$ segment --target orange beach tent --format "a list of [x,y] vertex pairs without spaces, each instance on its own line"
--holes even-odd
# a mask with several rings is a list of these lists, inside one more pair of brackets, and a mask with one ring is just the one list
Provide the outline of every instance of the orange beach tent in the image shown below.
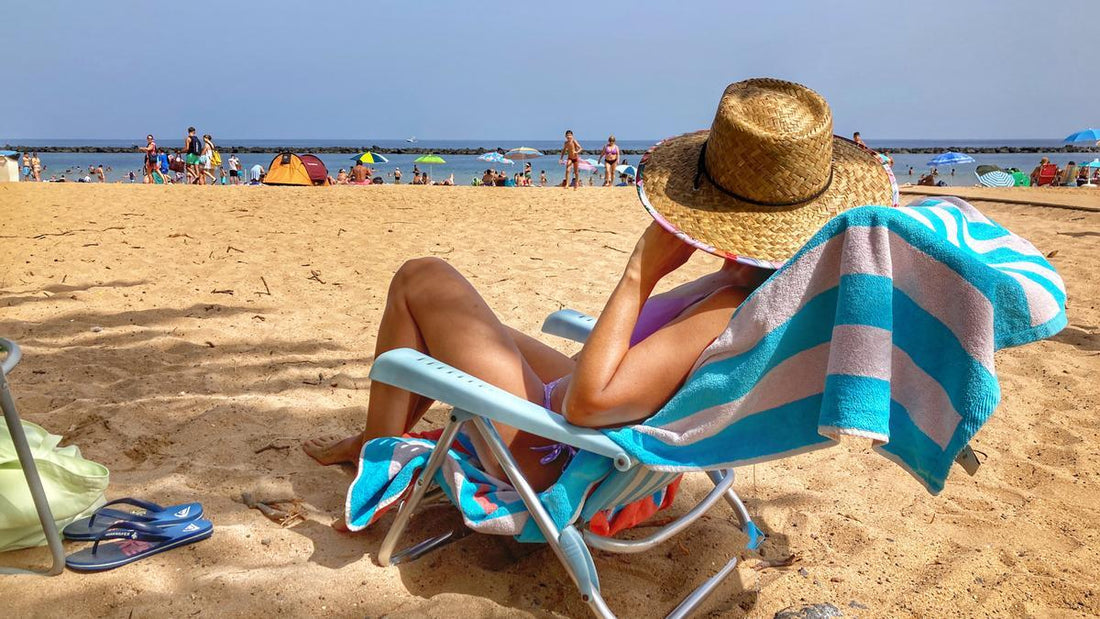
[[318,157],[311,155],[298,155],[293,153],[285,152],[275,156],[270,165],[263,182],[268,185],[294,185],[305,186],[325,184],[328,176],[327,169]]

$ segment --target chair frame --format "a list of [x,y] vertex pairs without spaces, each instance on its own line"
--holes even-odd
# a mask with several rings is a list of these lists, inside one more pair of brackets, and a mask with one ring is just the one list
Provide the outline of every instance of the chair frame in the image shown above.
[[[732,486],[735,478],[733,469],[706,472],[715,487],[695,507],[647,538],[623,540],[578,530],[573,523],[559,529],[545,509],[491,422],[496,421],[543,437],[608,457],[618,472],[644,472],[646,468],[598,430],[573,426],[560,415],[486,383],[413,349],[396,349],[378,356],[371,371],[372,380],[389,384],[453,406],[452,413],[409,497],[402,502],[377,554],[377,562],[384,567],[414,559],[453,540],[455,531],[431,538],[396,552],[395,547],[419,505],[436,485],[434,478],[462,427],[469,422],[481,436],[522,499],[547,542],[595,615],[607,618],[614,616],[603,598],[590,547],[617,553],[635,553],[652,549],[685,529],[722,500],[729,504],[748,539],[746,547],[754,551],[765,538]],[[595,319],[571,309],[552,313],[543,324],[542,331],[583,343],[595,324]],[[734,555],[712,576],[687,595],[668,617],[680,618],[692,613],[733,571],[739,559]]]
[[5,567],[0,567],[0,574],[36,574],[53,576],[61,573],[65,565],[65,557],[62,542],[47,499],[35,462],[11,394],[7,376],[21,360],[22,356],[21,350],[15,342],[7,339],[0,338],[0,352],[7,353],[0,365],[0,405],[28,486],[54,562],[48,570],[33,570]]

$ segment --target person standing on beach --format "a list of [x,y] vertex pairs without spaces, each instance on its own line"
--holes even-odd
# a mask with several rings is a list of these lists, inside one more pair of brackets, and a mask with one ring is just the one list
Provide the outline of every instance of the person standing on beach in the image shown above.
[[196,130],[193,126],[188,128],[184,146],[187,183],[205,184],[205,177],[200,167],[201,161],[201,156],[203,149],[203,144],[196,134]]
[[221,162],[215,162],[215,147],[210,134],[203,134],[202,151],[200,157],[200,162],[202,167],[203,181],[201,184],[206,184],[206,178],[209,178],[211,185],[217,184],[217,178],[213,171],[216,164]]
[[28,181],[32,178],[32,174],[31,161],[30,153],[24,152],[22,156],[22,176],[24,181]]
[[[559,159],[559,163],[565,163],[566,167],[565,172],[565,187],[569,187],[569,172],[571,167],[573,171],[574,190],[581,184],[579,177],[579,156],[583,149],[570,129],[565,132],[565,141]],[[565,162],[568,158],[568,163]]]
[[400,168],[395,168],[394,172],[393,173],[394,183],[396,184],[400,184],[401,182],[402,174],[400,170]]
[[613,185],[614,174],[620,157],[620,150],[616,143],[616,139],[614,135],[610,135],[604,147],[597,162],[603,161],[605,168],[604,181],[603,186],[609,187]]
[[153,172],[158,169],[158,156],[156,143],[152,134],[147,134],[147,145],[141,149],[145,153],[144,160],[145,160],[144,169],[143,183],[150,184],[153,182]]
[[547,179],[546,175],[545,170],[540,170],[539,181],[539,186],[541,187],[545,187],[547,183]]
[[868,148],[868,147],[861,137],[861,133],[857,131],[853,133],[853,141],[860,146],[864,148]]
[[241,164],[239,159],[236,155],[232,153],[228,161],[230,182],[234,185],[238,185],[240,181],[240,176]]
[[41,182],[41,175],[42,165],[37,152],[32,154],[31,162],[31,166],[33,178],[35,182]]

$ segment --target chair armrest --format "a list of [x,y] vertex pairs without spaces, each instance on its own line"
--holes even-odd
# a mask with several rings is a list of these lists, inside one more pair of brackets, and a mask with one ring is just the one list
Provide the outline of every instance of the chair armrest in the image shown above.
[[0,338],[0,352],[6,353],[6,356],[0,364],[0,369],[4,375],[9,374],[14,367],[18,364],[22,356],[21,350],[15,342],[4,338]]
[[596,322],[596,318],[587,315],[572,309],[563,309],[549,315],[545,320],[541,329],[544,333],[561,337],[584,344],[590,334]]
[[376,359],[370,373],[371,379],[419,394],[452,406],[461,411],[508,425],[524,431],[612,459],[616,468],[625,471],[636,463],[619,445],[597,430],[571,425],[560,415],[485,382],[413,349],[403,348],[386,352]]

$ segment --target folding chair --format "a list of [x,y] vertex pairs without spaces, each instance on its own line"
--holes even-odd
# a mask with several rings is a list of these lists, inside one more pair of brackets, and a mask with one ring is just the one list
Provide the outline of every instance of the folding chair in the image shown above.
[[[648,470],[600,431],[570,425],[561,415],[486,383],[415,350],[396,349],[377,357],[370,375],[373,380],[398,387],[453,406],[451,416],[408,498],[400,507],[376,557],[382,567],[415,558],[453,539],[453,531],[394,553],[394,548],[420,503],[436,484],[434,478],[463,425],[469,422],[478,430],[525,504],[536,524],[576,585],[582,597],[598,617],[614,617],[601,594],[598,576],[589,547],[616,553],[636,553],[651,549],[685,529],[722,499],[731,506],[747,539],[746,547],[754,551],[765,538],[732,488],[734,469],[707,472],[716,487],[692,509],[650,536],[633,540],[621,540],[578,529],[573,523],[563,527],[556,525],[519,468],[491,422],[497,422],[612,459],[614,470],[589,495],[577,524],[583,526],[597,511],[627,504],[650,495],[674,481],[681,474]],[[586,341],[596,319],[572,310],[563,310],[550,315],[541,328],[544,332],[581,342]],[[735,556],[691,593],[668,616],[686,617],[733,572],[739,558]]]
[[0,574],[32,574],[57,575],[63,571],[65,563],[64,551],[59,533],[47,500],[39,474],[10,391],[7,376],[21,360],[22,354],[17,344],[11,340],[0,338],[0,352],[7,353],[0,365],[0,405],[22,469],[29,488],[52,555],[53,565],[46,571],[4,567],[0,567]]

